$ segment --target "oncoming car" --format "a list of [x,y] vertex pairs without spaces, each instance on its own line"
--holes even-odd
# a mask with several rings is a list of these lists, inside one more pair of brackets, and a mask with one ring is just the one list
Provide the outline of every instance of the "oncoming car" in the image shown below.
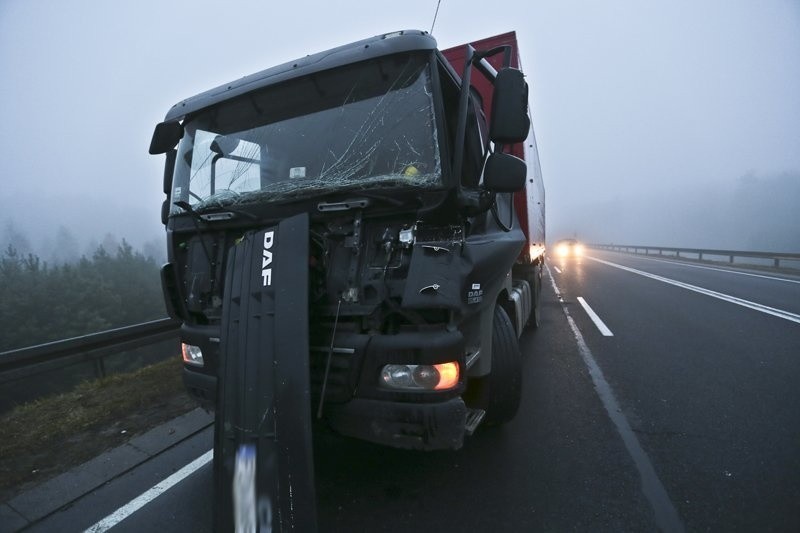
[[577,256],[583,255],[584,251],[584,245],[574,239],[564,239],[557,242],[555,248],[556,255],[560,257]]

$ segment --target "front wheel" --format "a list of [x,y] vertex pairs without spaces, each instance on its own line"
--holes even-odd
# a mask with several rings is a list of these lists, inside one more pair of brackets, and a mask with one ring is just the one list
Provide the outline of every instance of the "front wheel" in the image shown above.
[[522,360],[518,342],[513,325],[504,309],[497,304],[494,311],[492,338],[492,361],[490,373],[486,377],[472,379],[465,399],[475,407],[485,410],[484,423],[488,425],[501,425],[513,419],[518,410],[521,398],[522,380]]

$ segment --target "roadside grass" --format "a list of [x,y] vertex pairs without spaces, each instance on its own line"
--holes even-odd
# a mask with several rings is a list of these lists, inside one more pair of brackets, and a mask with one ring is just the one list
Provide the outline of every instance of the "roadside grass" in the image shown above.
[[198,405],[186,394],[181,378],[181,361],[176,357],[131,372],[82,383],[71,392],[46,397],[18,407],[0,417],[0,501],[4,501],[18,492],[42,482],[127,441],[132,437],[193,409]]

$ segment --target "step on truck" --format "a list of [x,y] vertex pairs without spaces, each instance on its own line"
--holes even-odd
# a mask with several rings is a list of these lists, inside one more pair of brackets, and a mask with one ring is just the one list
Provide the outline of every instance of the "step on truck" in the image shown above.
[[216,529],[312,530],[316,527],[311,429],[316,419],[341,434],[395,447],[424,450],[457,449],[479,424],[503,424],[516,416],[522,387],[521,357],[518,339],[526,326],[537,327],[544,249],[544,193],[535,141],[528,112],[528,86],[520,68],[514,32],[440,51],[434,38],[422,31],[400,31],[363,40],[267,69],[177,103],[155,129],[149,153],[166,155],[162,220],[167,229],[168,259],[161,272],[169,314],[180,320],[185,387],[206,407],[215,410],[214,465]]

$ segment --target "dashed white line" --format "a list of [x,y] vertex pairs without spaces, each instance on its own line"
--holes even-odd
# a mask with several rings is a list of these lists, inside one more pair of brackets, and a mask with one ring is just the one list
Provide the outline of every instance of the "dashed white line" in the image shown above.
[[562,274],[562,271],[556,266],[552,267],[555,269],[557,273]]
[[587,258],[597,262],[666,283],[735,304],[800,324],[800,315],[754,302],[729,295],[708,289],[674,280],[622,265],[596,258],[587,256]]
[[211,461],[213,457],[213,450],[210,450],[204,454],[143,493],[87,529],[84,533],[97,533],[104,532],[113,527],[141,508],[149,503],[162,494]]
[[577,300],[584,309],[588,315],[594,323],[603,336],[613,336],[613,333],[611,331],[595,312],[588,304],[583,297],[577,297]]
[[[586,365],[595,388],[608,415],[614,425],[635,465],[640,476],[642,491],[653,510],[657,528],[666,532],[683,532],[685,529],[674,505],[670,499],[649,458],[639,442],[637,437],[623,413],[611,387],[605,379],[601,370],[565,304],[562,300],[562,309],[566,316],[569,325],[576,340],[580,354]],[[561,301],[560,292],[548,267],[546,267],[555,293]]]

